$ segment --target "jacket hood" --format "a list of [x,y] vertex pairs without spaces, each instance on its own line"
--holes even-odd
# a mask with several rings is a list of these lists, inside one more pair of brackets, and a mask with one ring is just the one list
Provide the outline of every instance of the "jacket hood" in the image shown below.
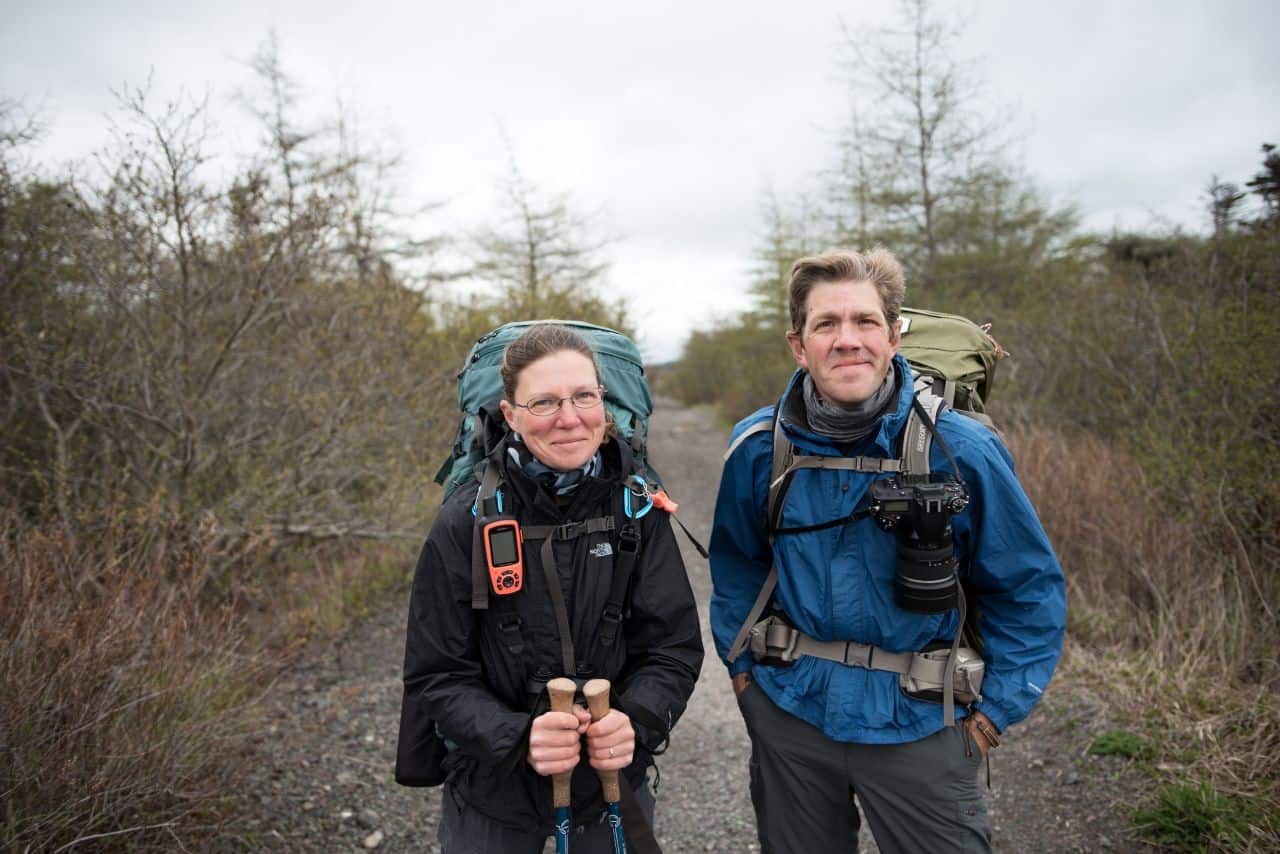
[[[801,368],[796,370],[779,402],[781,422],[784,430],[795,445],[809,453],[840,456],[844,452],[833,440],[815,433],[809,426],[804,403],[803,380],[808,372]],[[899,387],[896,407],[881,418],[877,430],[868,437],[857,442],[854,447],[866,448],[870,442],[887,456],[893,456],[895,440],[905,426],[914,396],[913,375],[905,358],[900,353],[894,355],[891,365],[896,374]]]

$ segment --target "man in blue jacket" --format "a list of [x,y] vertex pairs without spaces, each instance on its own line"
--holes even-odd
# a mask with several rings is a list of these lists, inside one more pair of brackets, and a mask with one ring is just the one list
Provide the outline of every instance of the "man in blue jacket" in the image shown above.
[[[1036,514],[1015,476],[1011,456],[995,433],[970,418],[944,409],[938,417],[929,456],[933,482],[945,481],[949,501],[933,502],[942,486],[910,491],[911,478],[897,477],[898,514],[872,513],[890,508],[880,483],[894,478],[914,394],[910,368],[897,351],[904,282],[901,266],[890,252],[880,248],[867,253],[835,252],[796,261],[789,284],[791,325],[786,337],[799,367],[778,404],[778,427],[806,462],[783,485],[772,471],[774,406],[760,410],[735,426],[718,494],[711,545],[711,623],[718,651],[726,662],[752,742],[751,790],[764,852],[855,851],[850,795],[855,793],[881,851],[990,851],[990,833],[976,772],[1005,729],[1029,714],[1048,684],[1060,653],[1065,623],[1064,577]],[[978,614],[982,662],[956,642],[964,609]],[[985,663],[979,696],[961,684]],[[781,489],[780,510],[768,521],[770,484]]]

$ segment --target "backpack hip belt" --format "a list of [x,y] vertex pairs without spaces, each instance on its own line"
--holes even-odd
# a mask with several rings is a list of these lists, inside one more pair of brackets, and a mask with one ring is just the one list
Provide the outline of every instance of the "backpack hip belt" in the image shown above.
[[[779,616],[771,616],[753,625],[749,632],[749,645],[756,660],[775,660],[784,665],[792,663],[801,656],[810,656],[851,666],[900,674],[900,686],[909,694],[935,694],[944,692],[947,668],[952,654],[951,648],[922,652],[892,652],[873,645],[847,641],[819,641],[791,626]],[[961,646],[955,649],[956,662],[952,682],[955,700],[966,706],[982,699],[980,691],[985,669],[985,662],[972,648]]]

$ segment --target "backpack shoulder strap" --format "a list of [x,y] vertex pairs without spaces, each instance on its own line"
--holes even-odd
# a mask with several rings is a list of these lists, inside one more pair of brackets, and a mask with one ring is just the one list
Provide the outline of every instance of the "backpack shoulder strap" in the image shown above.
[[480,482],[473,511],[476,521],[473,525],[472,564],[472,590],[471,605],[474,610],[484,610],[488,608],[489,590],[489,579],[484,556],[484,549],[479,518],[499,512],[498,504],[500,500],[498,493],[500,478],[498,467],[490,461],[486,461],[478,475]]
[[[747,435],[767,429],[771,430],[771,465],[765,523],[771,545],[773,540],[774,516],[780,509],[780,499],[785,497],[784,475],[794,456],[794,446],[783,431],[780,416],[780,406],[776,406],[770,422],[760,422],[744,431],[730,448],[730,453]],[[771,566],[763,584],[728,652],[727,659],[730,665],[740,656],[748,641],[751,629],[760,618],[772,597],[778,578],[776,560]]]
[[625,598],[640,550],[642,541],[640,525],[630,516],[630,486],[624,482],[619,494],[616,518],[623,521],[618,530],[617,553],[614,560],[609,595],[597,629],[598,644],[606,648],[612,646],[618,636],[624,611]]
[[772,425],[772,459],[770,475],[766,524],[772,541],[772,532],[780,515],[785,494],[790,482],[785,476],[795,456],[795,448],[783,429],[780,414],[781,406],[775,407]]
[[772,429],[771,422],[763,421],[759,421],[746,428],[729,446],[721,460],[726,462],[744,441],[752,435]]
[[[933,439],[931,430],[921,417],[917,408],[912,407],[903,430],[901,441],[901,470],[904,475],[927,477],[931,471],[930,454]],[[954,395],[954,384],[946,381],[940,395],[935,388],[934,378],[922,374],[914,383],[916,399],[928,415],[930,420],[935,423],[943,408],[949,405],[947,393]]]
[[776,562],[773,562],[764,582],[726,656],[728,663],[734,663],[748,643],[752,627],[758,622],[773,594],[778,578]]

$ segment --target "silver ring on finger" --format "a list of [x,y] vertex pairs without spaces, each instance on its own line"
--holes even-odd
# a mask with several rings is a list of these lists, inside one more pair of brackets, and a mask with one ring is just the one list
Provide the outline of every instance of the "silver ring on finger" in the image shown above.
[[609,757],[612,758],[615,756],[615,751],[613,746],[609,747]]

